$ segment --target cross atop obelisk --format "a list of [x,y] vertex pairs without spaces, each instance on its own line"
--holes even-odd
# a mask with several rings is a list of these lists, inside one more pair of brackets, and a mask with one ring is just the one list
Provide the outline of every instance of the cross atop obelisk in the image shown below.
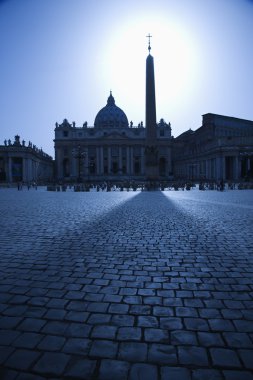
[[150,34],[150,32],[148,36],[146,36],[149,40],[148,44],[149,42],[148,48],[150,54],[151,47],[150,44],[150,39],[152,36]]

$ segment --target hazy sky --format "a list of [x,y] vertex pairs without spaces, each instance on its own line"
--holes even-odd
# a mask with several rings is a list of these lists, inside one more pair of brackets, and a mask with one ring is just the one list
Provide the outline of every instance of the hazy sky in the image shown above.
[[136,125],[141,121],[145,122],[145,63],[148,52],[146,35],[151,32],[151,53],[154,57],[156,86],[157,116],[158,121],[163,118],[172,125],[172,133],[175,137],[189,128],[196,129],[201,125],[202,115],[209,112],[253,120],[253,1],[247,0],[0,0],[0,145],[6,139],[14,140],[14,135],[19,134],[26,142],[30,141],[50,155],[54,155],[54,134],[55,122],[61,123],[64,117],[80,126],[86,121],[92,127],[97,113],[105,105],[111,89],[118,106],[123,109],[129,120]]

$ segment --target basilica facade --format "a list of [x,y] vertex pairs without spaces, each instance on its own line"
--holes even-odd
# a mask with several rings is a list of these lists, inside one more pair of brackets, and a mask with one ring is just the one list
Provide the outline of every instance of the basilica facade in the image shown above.
[[[58,180],[73,181],[79,179],[93,181],[100,181],[145,180],[147,175],[145,158],[146,140],[146,128],[141,124],[135,126],[128,122],[127,115],[117,106],[111,93],[107,100],[107,104],[98,113],[95,119],[94,126],[90,127],[85,123],[81,128],[76,127],[74,123],[70,124],[66,119],[61,124],[57,124],[55,130],[55,141],[56,171]],[[161,119],[157,126],[157,144],[158,150],[157,154],[158,176],[160,179],[167,178],[171,175],[172,170],[171,161],[171,126]]]
[[61,124],[56,123],[55,134],[55,156],[57,180],[68,181],[90,181],[94,182],[109,181],[158,181],[167,180],[172,174],[172,159],[171,155],[172,145],[171,126],[162,119],[157,124],[156,117],[154,67],[153,58],[150,53],[150,43],[149,46],[149,54],[146,61],[146,116],[145,125],[141,124],[135,126],[130,122],[122,109],[117,106],[112,93],[110,93],[105,106],[96,115],[93,126],[88,126],[86,122],[80,128],[73,123],[69,123],[65,118]]

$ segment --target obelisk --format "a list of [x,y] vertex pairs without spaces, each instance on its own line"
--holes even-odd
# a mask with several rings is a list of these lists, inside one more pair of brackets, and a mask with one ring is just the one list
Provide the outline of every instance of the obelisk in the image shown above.
[[150,53],[151,48],[150,43],[150,38],[153,37],[149,34],[147,37],[149,38],[149,43],[148,47],[149,53],[146,60],[146,143],[145,152],[146,174],[146,179],[150,181],[154,181],[158,180],[158,159],[157,136],[156,111],[155,88],[154,64],[154,60]]

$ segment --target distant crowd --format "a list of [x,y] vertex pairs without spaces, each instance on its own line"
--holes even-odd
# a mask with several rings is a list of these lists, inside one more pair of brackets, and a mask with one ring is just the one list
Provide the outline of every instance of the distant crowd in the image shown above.
[[66,184],[61,183],[47,186],[47,191],[65,191],[70,190],[76,192],[102,191],[106,192],[115,191],[152,191],[156,190],[161,191],[185,191],[183,190],[189,191],[193,189],[198,189],[202,191],[209,190],[214,190],[221,191],[230,190],[253,189],[253,183],[243,183],[225,182],[222,180],[215,182],[201,182],[197,184],[190,182],[149,182],[144,182],[138,183],[134,181],[129,182],[115,183],[105,182],[94,184],[90,183]]

